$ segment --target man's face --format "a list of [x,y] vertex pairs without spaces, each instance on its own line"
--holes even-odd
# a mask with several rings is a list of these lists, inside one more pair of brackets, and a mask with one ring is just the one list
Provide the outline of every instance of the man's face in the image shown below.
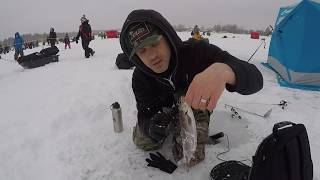
[[165,72],[168,68],[170,60],[171,55],[171,51],[168,43],[166,39],[162,36],[159,42],[150,45],[138,50],[136,53],[137,55],[142,61],[146,66],[156,73],[161,73]]

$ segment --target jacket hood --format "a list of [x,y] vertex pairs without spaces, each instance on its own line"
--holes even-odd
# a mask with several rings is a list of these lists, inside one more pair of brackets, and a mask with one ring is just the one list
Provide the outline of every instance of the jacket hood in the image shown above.
[[89,24],[89,20],[88,19],[84,21],[80,24],[85,24],[83,25],[88,24]]
[[[171,54],[170,64],[168,69],[174,70],[176,68],[178,60],[178,50],[182,45],[182,41],[179,37],[174,29],[166,19],[159,13],[153,10],[139,9],[141,10],[135,10],[130,13],[123,24],[120,36],[120,41],[121,47],[124,53],[129,57],[133,47],[127,45],[125,40],[128,27],[130,27],[131,24],[139,22],[145,22],[150,23],[158,27],[166,37],[169,42],[172,56]],[[137,55],[132,56],[132,61],[136,66],[138,68],[144,72],[155,77],[158,77],[162,75],[154,72],[143,63]],[[170,72],[171,75],[174,72]]]

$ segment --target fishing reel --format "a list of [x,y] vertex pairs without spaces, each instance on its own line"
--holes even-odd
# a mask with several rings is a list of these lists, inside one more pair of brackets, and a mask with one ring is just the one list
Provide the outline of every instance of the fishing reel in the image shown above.
[[278,104],[284,111],[285,107],[289,106],[288,105],[288,102],[284,100],[281,100],[279,104]]
[[234,107],[231,107],[231,113],[232,111],[231,118],[243,119],[242,118],[239,114]]

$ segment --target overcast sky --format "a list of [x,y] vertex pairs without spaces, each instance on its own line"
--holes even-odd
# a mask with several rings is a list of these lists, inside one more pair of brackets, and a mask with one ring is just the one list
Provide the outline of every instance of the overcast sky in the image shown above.
[[153,9],[158,11],[173,25],[183,24],[192,26],[195,24],[208,27],[217,24],[235,24],[244,28],[265,29],[269,24],[273,25],[278,12],[279,7],[289,5],[300,2],[300,0],[1,0],[0,5],[0,40],[14,35],[15,32],[26,33],[40,33],[49,32],[50,27],[54,27],[56,32],[77,31],[80,24],[80,19],[83,13],[87,16],[93,29],[107,29],[120,28],[128,14],[135,9]]

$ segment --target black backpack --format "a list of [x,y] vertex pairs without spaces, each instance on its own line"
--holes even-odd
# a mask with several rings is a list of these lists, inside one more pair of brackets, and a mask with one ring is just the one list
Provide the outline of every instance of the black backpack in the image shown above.
[[59,53],[59,49],[55,46],[51,47],[49,47],[41,50],[40,53],[43,57],[49,57],[55,55]]
[[23,67],[27,69],[34,68],[46,65],[47,64],[53,62],[58,62],[58,55],[53,55],[48,57],[44,57],[41,53],[37,52],[24,56],[21,57],[17,60],[19,64]]
[[34,52],[34,53],[28,55],[22,56],[17,60],[19,64],[23,66],[27,66],[31,63],[33,62],[31,61],[42,59],[43,57],[43,55],[42,54],[38,52]]
[[134,65],[129,59],[128,56],[124,53],[120,53],[120,55],[119,53],[116,59],[116,64],[119,69],[130,69],[135,66]]
[[312,180],[313,176],[313,165],[311,157],[309,142],[307,132],[303,124],[297,124],[285,121],[274,125],[272,134],[271,134],[262,141],[258,147],[256,153],[253,157],[253,163],[251,168],[248,166],[238,161],[227,161],[219,164],[213,168],[210,174],[212,180],[285,180]]

